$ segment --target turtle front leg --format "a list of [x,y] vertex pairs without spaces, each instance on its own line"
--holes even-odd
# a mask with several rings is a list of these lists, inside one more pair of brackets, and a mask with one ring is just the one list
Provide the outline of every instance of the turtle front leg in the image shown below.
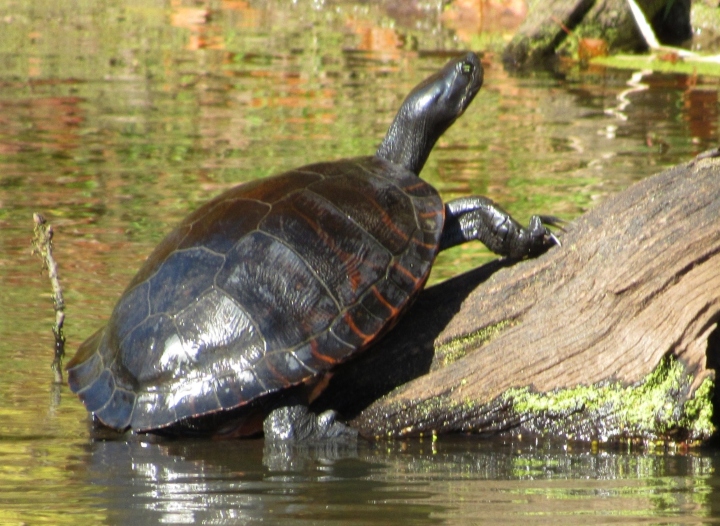
[[560,241],[545,225],[560,227],[562,221],[558,217],[538,215],[532,216],[528,228],[523,227],[498,205],[490,199],[482,196],[469,196],[450,201],[445,206],[445,223],[440,243],[440,251],[473,240],[479,240],[495,253],[515,259],[521,259],[527,257],[537,257],[554,245],[560,246]]

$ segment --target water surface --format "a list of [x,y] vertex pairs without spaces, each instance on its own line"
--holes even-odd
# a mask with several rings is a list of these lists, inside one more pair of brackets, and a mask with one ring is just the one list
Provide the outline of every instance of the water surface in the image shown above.
[[[145,257],[173,224],[201,203],[229,186],[313,161],[373,153],[407,91],[458,51],[470,48],[483,53],[486,83],[473,105],[438,143],[423,173],[447,198],[473,193],[491,196],[524,222],[535,212],[573,218],[628,185],[718,144],[718,80],[566,66],[561,71],[510,75],[501,66],[495,44],[503,35],[458,26],[446,9],[402,10],[390,3],[294,1],[280,2],[117,0],[59,2],[8,0],[0,4],[0,512],[0,523],[178,523],[242,524],[260,521],[305,524],[466,523],[485,520],[507,523],[715,523],[720,516],[715,452],[637,448],[626,451],[452,439],[362,444],[353,450],[267,451],[261,440],[219,445],[203,441],[93,440],[83,407],[66,388],[51,385],[52,309],[47,282],[30,250],[32,212],[41,212],[53,223],[68,311],[66,330],[70,352],[108,319],[114,302]],[[478,246],[464,246],[442,254],[431,278],[436,282],[494,257]],[[512,27],[513,17],[501,12],[497,19]]]

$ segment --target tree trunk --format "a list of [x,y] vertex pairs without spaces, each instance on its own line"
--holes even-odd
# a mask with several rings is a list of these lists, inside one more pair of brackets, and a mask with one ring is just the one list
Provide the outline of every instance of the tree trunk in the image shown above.
[[365,436],[396,436],[449,432],[497,433],[502,432],[552,433],[576,439],[616,439],[621,437],[707,439],[713,432],[714,371],[720,352],[720,337],[715,327],[720,316],[720,159],[706,156],[641,181],[570,224],[561,239],[563,244],[537,259],[516,263],[497,261],[424,291],[415,305],[392,332],[371,350],[338,370],[316,407],[337,407]]
[[[554,56],[559,47],[569,36],[567,30],[573,31],[573,38],[595,38],[604,40],[611,51],[638,51],[646,48],[646,44],[630,11],[627,0],[544,0],[535,0],[530,2],[527,18],[505,50],[503,58],[505,63],[512,68],[531,67],[543,63]],[[660,42],[677,45],[693,36],[690,25],[690,0],[677,0],[670,4],[665,0],[636,0],[651,24]]]

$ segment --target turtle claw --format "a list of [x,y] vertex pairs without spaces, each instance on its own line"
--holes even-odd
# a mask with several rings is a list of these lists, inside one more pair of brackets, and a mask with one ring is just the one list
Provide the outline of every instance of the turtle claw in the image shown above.
[[557,228],[562,232],[566,232],[565,228],[562,226],[568,222],[556,216],[538,215],[538,217],[543,224],[547,226],[551,226]]
[[550,226],[556,228],[562,232],[566,232],[566,229],[562,226],[568,222],[555,216],[541,215],[537,215],[544,230],[544,236],[554,244],[561,248],[562,244],[558,237],[550,230],[546,227]]
[[552,226],[563,232],[566,230],[561,225],[566,222],[556,216],[549,216],[538,215],[530,217],[530,223],[527,229],[521,227],[517,229],[514,244],[514,253],[510,257],[536,257],[548,251],[553,246],[561,247],[562,244],[558,238],[548,227]]
[[556,245],[559,247],[562,247],[562,244],[558,238],[552,232],[548,231],[549,232],[548,235],[549,239]]

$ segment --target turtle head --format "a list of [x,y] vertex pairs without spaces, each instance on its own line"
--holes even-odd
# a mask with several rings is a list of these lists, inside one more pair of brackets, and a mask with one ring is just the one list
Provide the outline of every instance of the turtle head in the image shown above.
[[418,84],[405,99],[376,154],[381,158],[402,166],[418,175],[437,140],[467,108],[481,87],[483,80],[483,69],[476,54],[470,52],[449,62],[439,71]]

